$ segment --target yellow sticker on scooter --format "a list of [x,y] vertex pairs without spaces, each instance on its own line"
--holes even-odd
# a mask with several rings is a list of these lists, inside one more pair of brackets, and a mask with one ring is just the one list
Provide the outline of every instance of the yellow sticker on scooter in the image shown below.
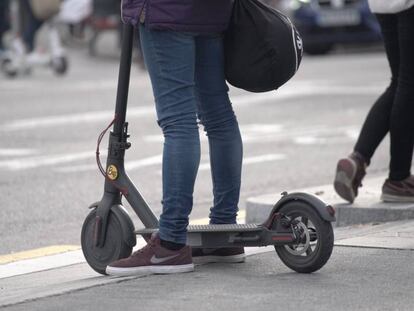
[[110,180],[116,180],[118,177],[118,170],[116,166],[114,165],[109,165],[107,169],[107,175]]

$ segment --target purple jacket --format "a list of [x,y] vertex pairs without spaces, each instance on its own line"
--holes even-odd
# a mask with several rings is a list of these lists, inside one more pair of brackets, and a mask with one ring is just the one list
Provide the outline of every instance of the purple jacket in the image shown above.
[[122,0],[122,15],[125,23],[131,23],[136,26],[144,9],[145,14],[145,24],[152,29],[183,31],[203,33],[218,32],[224,31],[227,27],[230,17],[233,4],[233,0]]

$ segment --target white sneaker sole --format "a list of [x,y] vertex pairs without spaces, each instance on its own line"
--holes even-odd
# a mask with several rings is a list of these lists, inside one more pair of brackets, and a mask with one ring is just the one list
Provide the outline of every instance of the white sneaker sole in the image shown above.
[[194,271],[194,264],[187,264],[185,265],[174,265],[166,266],[168,265],[163,266],[159,265],[155,266],[143,266],[139,267],[123,268],[107,266],[106,270],[106,274],[113,276],[134,276],[154,274],[168,274],[183,273],[190,272]]
[[245,262],[245,258],[246,258],[245,254],[238,254],[240,255],[226,256],[205,256],[193,257],[193,262],[196,264],[218,263],[240,263]]
[[408,195],[407,197],[392,195],[383,193],[381,196],[381,200],[385,202],[400,203],[412,203],[414,202],[414,198],[413,196],[409,197]]
[[353,189],[352,184],[356,174],[357,170],[357,165],[353,160],[346,158],[347,159],[342,159],[338,162],[337,167],[334,183],[334,188],[337,194],[345,200],[351,203],[355,201],[356,194]]

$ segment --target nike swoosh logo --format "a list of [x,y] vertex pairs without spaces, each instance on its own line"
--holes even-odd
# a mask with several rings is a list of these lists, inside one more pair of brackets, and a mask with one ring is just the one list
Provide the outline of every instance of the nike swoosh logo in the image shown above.
[[159,264],[165,262],[178,256],[178,254],[173,255],[159,258],[154,254],[151,258],[150,261],[153,264]]

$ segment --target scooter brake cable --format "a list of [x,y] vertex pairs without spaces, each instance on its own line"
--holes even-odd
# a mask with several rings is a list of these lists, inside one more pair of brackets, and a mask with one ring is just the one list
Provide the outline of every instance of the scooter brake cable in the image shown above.
[[122,194],[122,195],[126,195],[127,194],[127,190],[118,186],[114,181],[109,178],[105,169],[104,169],[102,164],[100,160],[100,145],[103,138],[106,134],[109,129],[110,129],[117,119],[116,113],[113,119],[110,123],[100,134],[97,141],[96,156],[96,161],[99,169],[102,175],[114,185]]

